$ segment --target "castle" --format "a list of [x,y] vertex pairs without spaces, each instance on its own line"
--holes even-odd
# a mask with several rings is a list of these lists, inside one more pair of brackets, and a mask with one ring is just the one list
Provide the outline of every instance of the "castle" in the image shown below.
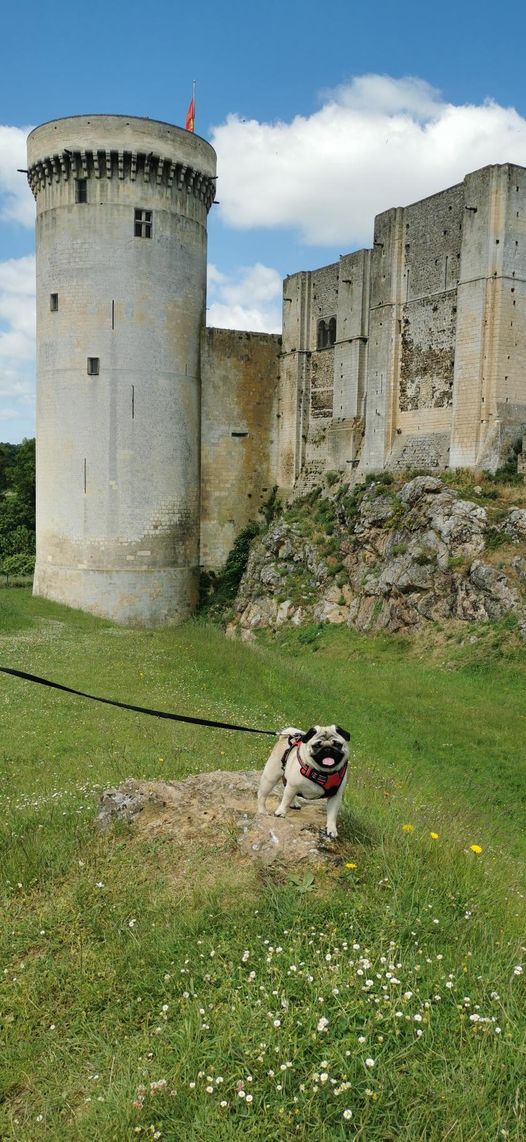
[[216,193],[216,156],[208,142],[171,124],[124,116],[96,115],[59,119],[35,129],[28,138],[28,179],[37,203],[37,554],[34,593],[125,623],[156,625],[185,620],[196,606],[200,570],[220,567],[240,529],[255,518],[274,486],[287,490],[330,469],[345,473],[350,481],[380,469],[469,467],[496,470],[526,430],[526,169],[509,164],[487,167],[466,176],[462,183],[405,208],[393,208],[375,218],[373,247],[342,256],[336,264],[290,276],[284,282],[282,336],[205,328],[207,215]]

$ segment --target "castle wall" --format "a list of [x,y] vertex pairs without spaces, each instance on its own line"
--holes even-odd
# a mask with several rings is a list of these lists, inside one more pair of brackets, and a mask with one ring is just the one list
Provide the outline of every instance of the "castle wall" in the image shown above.
[[[302,471],[313,477],[324,470],[354,465],[361,437],[365,396],[366,355],[369,309],[368,301],[370,252],[364,250],[342,257],[338,262],[319,269],[290,276],[284,283],[283,337],[280,389],[280,470],[282,487],[291,487]],[[329,345],[321,345],[320,323],[324,323],[327,334],[330,321],[334,322]]]
[[344,256],[340,259],[338,276],[336,341],[334,354],[333,417],[338,421],[351,422],[363,418],[366,382],[367,344],[369,332],[370,250],[361,250]]
[[257,514],[277,483],[278,389],[281,337],[277,335],[263,334],[209,328],[203,330],[201,356],[202,397],[201,412],[201,566],[207,569],[217,569],[224,563],[236,536]]
[[369,334],[367,362],[365,435],[362,462],[364,470],[379,470],[383,468],[392,443],[396,422],[396,406],[401,347],[401,314],[403,294],[403,244],[404,240],[403,211],[394,208],[375,219],[374,242],[371,259]]
[[292,489],[304,466],[306,440],[310,416],[310,392],[308,362],[311,322],[312,290],[312,273],[301,272],[284,279],[282,353],[280,372],[278,420],[277,481],[282,489]]
[[[415,467],[499,467],[526,426],[526,169],[507,164],[483,169],[468,175],[460,184],[407,207],[388,210],[375,219],[373,248],[341,257],[340,262],[288,278],[285,283],[281,396],[286,395],[286,423],[291,456],[283,486],[329,469],[369,471]],[[335,342],[321,348],[317,334],[319,320],[336,317]]]
[[484,168],[465,177],[466,199],[458,296],[457,341],[451,455],[451,466],[476,466],[494,468],[502,461],[511,441],[520,435],[519,426],[526,423],[526,170],[509,164]]

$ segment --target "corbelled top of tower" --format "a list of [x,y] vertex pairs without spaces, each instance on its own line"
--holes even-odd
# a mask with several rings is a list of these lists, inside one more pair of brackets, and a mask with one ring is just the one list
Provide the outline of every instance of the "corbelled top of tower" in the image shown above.
[[209,209],[215,193],[216,154],[212,146],[198,135],[171,124],[146,118],[118,115],[80,115],[54,120],[35,128],[28,137],[28,180],[35,196],[41,187],[63,178],[87,176],[124,178],[129,174],[133,180],[140,170],[140,177],[187,188],[199,197]]

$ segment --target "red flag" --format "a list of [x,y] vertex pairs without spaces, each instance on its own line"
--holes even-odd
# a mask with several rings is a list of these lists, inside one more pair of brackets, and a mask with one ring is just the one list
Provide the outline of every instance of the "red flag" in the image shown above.
[[195,98],[193,95],[186,114],[185,125],[185,129],[189,131],[194,132],[195,122]]

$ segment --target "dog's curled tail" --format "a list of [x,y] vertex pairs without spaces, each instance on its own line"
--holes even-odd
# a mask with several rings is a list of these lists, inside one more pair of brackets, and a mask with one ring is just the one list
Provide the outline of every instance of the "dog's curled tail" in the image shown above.
[[276,732],[276,737],[282,737],[303,736],[304,731],[296,727],[287,727]]

